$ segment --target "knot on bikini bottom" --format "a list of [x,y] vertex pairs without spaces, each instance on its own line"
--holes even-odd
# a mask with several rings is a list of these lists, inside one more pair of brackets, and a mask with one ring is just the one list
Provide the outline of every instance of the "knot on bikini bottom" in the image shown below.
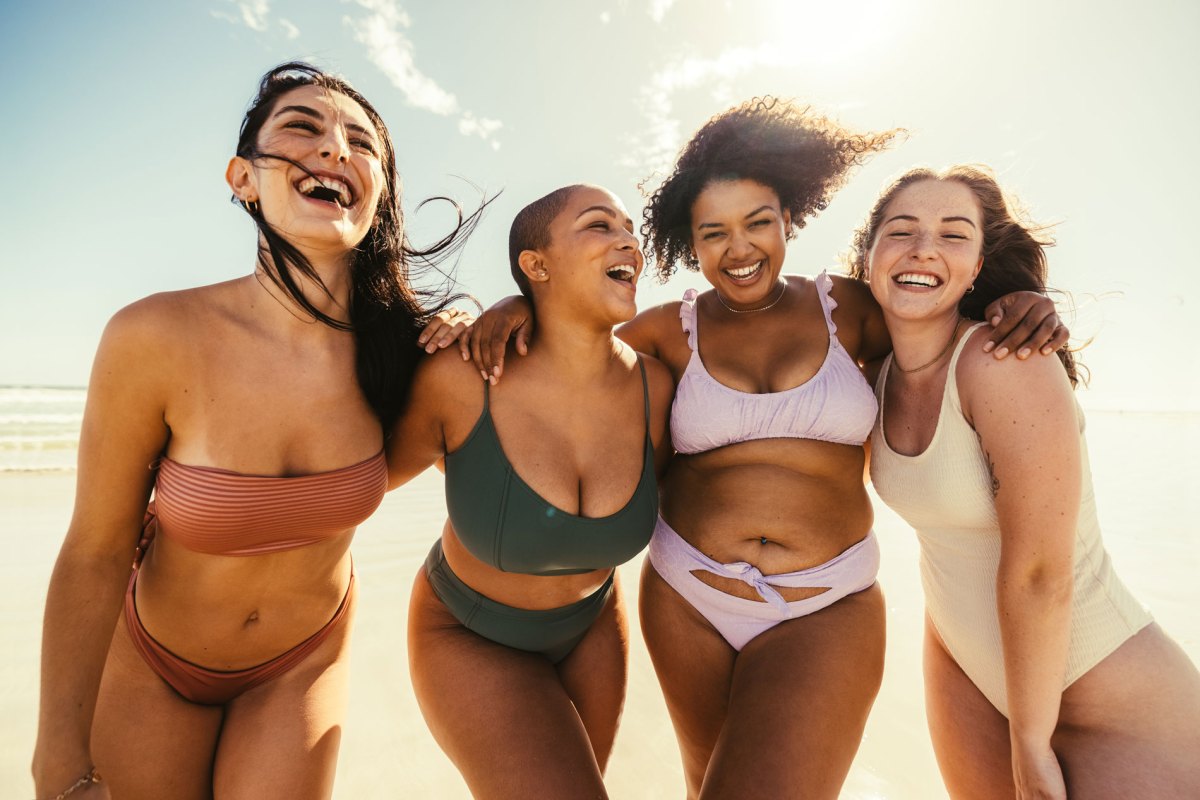
[[766,578],[757,567],[746,562],[736,562],[721,565],[724,569],[724,574],[728,577],[739,580],[753,587],[764,600],[785,616],[790,616],[790,612],[787,602],[774,587],[769,584]]

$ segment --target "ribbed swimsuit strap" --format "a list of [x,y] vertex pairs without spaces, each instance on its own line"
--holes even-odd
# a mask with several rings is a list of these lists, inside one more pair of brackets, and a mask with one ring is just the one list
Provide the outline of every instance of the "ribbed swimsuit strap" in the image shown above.
[[976,330],[986,324],[985,322],[976,322],[969,327],[954,347],[947,370],[946,383],[943,392],[942,411],[947,405],[961,417],[963,413],[957,385],[956,374],[957,364],[968,341]]

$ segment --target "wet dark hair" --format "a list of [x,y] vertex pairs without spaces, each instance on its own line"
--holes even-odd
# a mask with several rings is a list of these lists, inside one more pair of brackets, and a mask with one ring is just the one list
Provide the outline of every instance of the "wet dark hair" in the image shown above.
[[[295,303],[323,324],[355,333],[356,374],[363,393],[382,424],[386,436],[406,402],[412,375],[422,351],[416,346],[417,335],[432,315],[463,295],[449,294],[450,276],[440,268],[443,261],[459,253],[491,199],[485,199],[472,214],[465,216],[458,204],[448,198],[436,198],[452,203],[458,216],[456,226],[443,238],[424,249],[413,248],[406,235],[394,146],[384,122],[372,105],[343,79],[302,61],[280,64],[264,74],[242,122],[235,154],[252,162],[270,159],[287,162],[308,173],[307,168],[287,157],[259,150],[258,136],[280,97],[298,87],[317,86],[346,96],[357,103],[369,117],[378,134],[384,182],[372,226],[354,251],[350,272],[349,323],[334,319],[314,306],[303,294],[293,269],[330,294],[307,258],[264,219],[260,206],[233,201],[245,209],[256,224],[261,240],[257,261],[265,274]],[[412,278],[431,270],[442,276],[439,288],[414,288]]]
[[[1003,191],[990,168],[980,165],[955,165],[940,171],[920,167],[906,172],[885,188],[875,203],[865,223],[855,232],[847,259],[850,276],[862,281],[867,278],[870,252],[882,224],[888,206],[900,191],[921,181],[956,182],[968,187],[976,199],[982,216],[982,247],[983,266],[974,282],[974,291],[964,295],[959,304],[959,312],[968,319],[984,321],[987,306],[1004,295],[1019,291],[1032,291],[1046,294],[1048,273],[1045,249],[1054,244],[1049,227],[1032,222],[1017,201]],[[1062,347],[1057,353],[1073,386],[1081,381],[1080,368],[1071,350]]]
[[575,191],[587,187],[583,184],[574,184],[557,189],[525,206],[515,216],[509,231],[508,250],[511,273],[521,292],[532,303],[533,298],[530,284],[519,264],[520,253],[526,250],[539,250],[550,243],[550,226],[569,201]]
[[697,196],[712,182],[749,179],[772,189],[779,198],[781,210],[790,211],[794,230],[803,226],[806,219],[824,209],[853,167],[861,165],[873,154],[886,148],[903,130],[897,129],[875,134],[855,134],[807,108],[768,96],[751,100],[714,117],[698,130],[682,150],[672,172],[648,199],[641,228],[647,257],[659,279],[665,283],[680,262],[693,271],[700,269],[691,248],[691,211]]

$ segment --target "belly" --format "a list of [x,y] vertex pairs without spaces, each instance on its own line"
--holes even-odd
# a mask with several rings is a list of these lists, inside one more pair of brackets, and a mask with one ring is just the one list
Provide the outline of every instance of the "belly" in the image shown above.
[[767,575],[795,571],[825,563],[866,536],[873,522],[873,511],[863,483],[864,456],[862,448],[808,440],[773,439],[742,443],[692,456],[675,456],[662,489],[662,516],[685,540],[715,560],[725,563],[747,561]]
[[345,595],[352,569],[348,549],[352,533],[338,539],[285,552],[246,557],[216,556],[191,552],[163,537],[157,538],[141,564],[136,591],[138,616],[149,633],[168,650],[189,661],[217,670],[236,670],[258,665],[290,649],[320,629],[335,614]]
[[607,578],[610,570],[603,569],[579,574],[544,576],[504,572],[481,561],[471,554],[457,537],[448,519],[443,530],[442,541],[445,558],[451,569],[469,587],[495,601],[512,607],[530,610],[544,610],[562,607],[583,599],[597,591]]

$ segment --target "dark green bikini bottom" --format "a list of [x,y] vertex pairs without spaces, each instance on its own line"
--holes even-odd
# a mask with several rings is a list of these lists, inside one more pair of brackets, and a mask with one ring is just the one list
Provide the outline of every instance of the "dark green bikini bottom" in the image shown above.
[[477,634],[497,643],[517,649],[541,654],[556,664],[566,657],[583,638],[601,613],[613,591],[612,573],[598,590],[584,599],[565,606],[543,610],[520,609],[497,602],[479,593],[463,582],[450,568],[444,556],[440,537],[435,543],[425,562],[425,573],[435,594],[462,625]]

